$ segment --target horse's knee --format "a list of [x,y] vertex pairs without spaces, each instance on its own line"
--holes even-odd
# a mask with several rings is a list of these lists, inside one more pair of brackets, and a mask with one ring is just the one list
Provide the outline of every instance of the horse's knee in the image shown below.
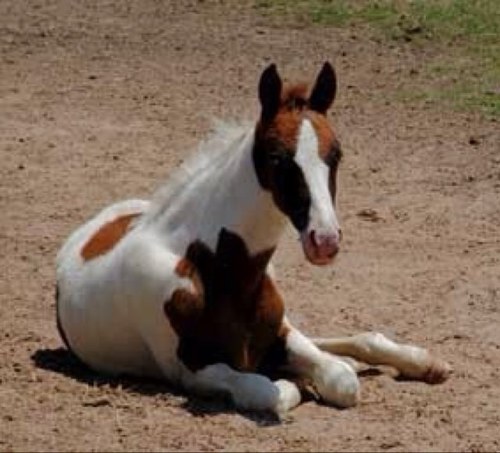
[[346,363],[339,360],[328,360],[316,375],[314,381],[315,386],[322,399],[329,403],[342,407],[350,407],[356,405],[359,399],[360,384],[356,372]]
[[372,331],[359,334],[354,337],[355,344],[359,348],[366,354],[373,354],[374,351],[379,349],[387,345],[390,341],[386,336],[379,332]]

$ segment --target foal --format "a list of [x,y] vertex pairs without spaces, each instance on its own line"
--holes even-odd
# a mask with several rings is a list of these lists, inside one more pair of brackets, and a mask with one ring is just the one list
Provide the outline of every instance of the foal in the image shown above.
[[151,201],[129,200],[110,206],[74,232],[65,243],[57,257],[57,322],[66,345],[86,364],[103,373],[160,376],[195,393],[209,394],[220,393],[229,396],[239,409],[268,410],[280,415],[300,403],[301,394],[295,382],[286,379],[270,380],[279,369],[309,382],[324,402],[344,407],[355,405],[358,397],[357,361],[342,358],[346,355],[370,364],[393,365],[403,376],[432,383],[444,381],[449,373],[448,365],[432,358],[426,350],[414,346],[397,344],[376,332],[340,339],[309,339],[292,326],[285,316],[284,303],[274,281],[270,261],[288,219],[298,231],[306,259],[317,266],[330,263],[338,251],[341,236],[335,208],[337,170],[342,151],[326,115],[336,95],[336,75],[331,65],[325,62],[310,93],[302,84],[284,88],[274,64],[262,72],[259,85],[260,117],[255,127],[235,133],[221,131],[204,145],[205,150],[189,161]]

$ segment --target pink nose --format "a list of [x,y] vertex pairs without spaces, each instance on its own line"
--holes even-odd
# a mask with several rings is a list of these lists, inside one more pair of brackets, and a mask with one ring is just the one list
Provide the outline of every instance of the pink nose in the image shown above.
[[333,258],[339,251],[339,246],[341,234],[339,230],[339,234],[328,234],[318,233],[313,230],[309,233],[310,235],[310,239],[314,246],[316,250],[318,257],[323,258]]

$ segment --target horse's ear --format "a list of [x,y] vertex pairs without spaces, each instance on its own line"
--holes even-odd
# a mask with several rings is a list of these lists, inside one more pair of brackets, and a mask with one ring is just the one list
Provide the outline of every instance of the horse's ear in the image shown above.
[[320,72],[317,77],[316,81],[308,102],[310,109],[323,114],[329,109],[333,102],[336,94],[336,89],[337,87],[335,70],[329,62],[325,62]]
[[272,120],[277,113],[279,109],[281,98],[282,81],[277,71],[276,65],[273,63],[264,70],[261,76],[259,84],[259,98],[262,110],[261,113],[261,119],[264,123]]

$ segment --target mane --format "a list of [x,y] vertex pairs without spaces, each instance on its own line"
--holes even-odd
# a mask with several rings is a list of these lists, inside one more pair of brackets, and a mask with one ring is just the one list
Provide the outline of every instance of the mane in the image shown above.
[[171,200],[173,200],[188,182],[196,175],[205,170],[217,165],[222,161],[228,160],[226,156],[231,154],[238,143],[242,141],[253,129],[253,125],[248,121],[238,123],[233,121],[229,121],[215,120],[211,130],[205,139],[200,142],[195,149],[190,152],[188,157],[169,177],[166,184],[161,187],[153,194],[151,207],[143,219],[147,222],[154,219],[161,213],[162,207],[169,205]]

